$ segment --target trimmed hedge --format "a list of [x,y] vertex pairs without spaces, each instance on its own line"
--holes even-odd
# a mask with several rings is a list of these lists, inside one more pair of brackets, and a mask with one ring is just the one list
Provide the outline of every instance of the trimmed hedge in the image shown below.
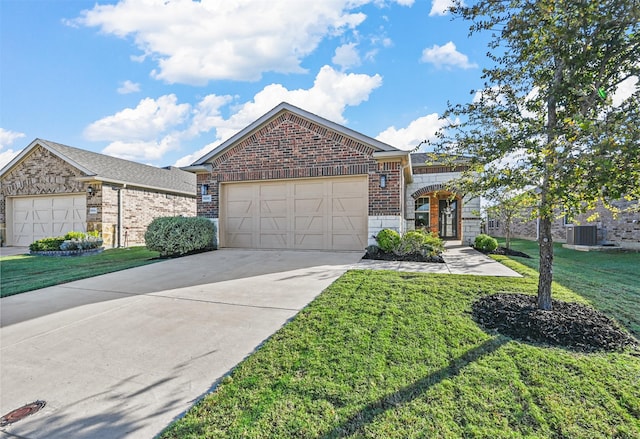
[[477,249],[484,252],[491,252],[497,249],[498,243],[496,239],[486,234],[480,234],[476,236],[474,246]]
[[215,240],[216,232],[214,223],[208,219],[201,217],[160,217],[153,220],[147,229],[144,236],[146,245],[149,250],[158,251],[162,257],[177,256],[183,255],[194,252],[214,249],[218,246]]

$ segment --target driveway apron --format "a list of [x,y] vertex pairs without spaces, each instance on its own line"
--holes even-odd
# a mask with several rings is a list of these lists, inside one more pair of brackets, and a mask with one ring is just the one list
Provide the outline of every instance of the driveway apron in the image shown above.
[[222,377],[360,259],[362,252],[316,252],[220,250],[158,263],[8,297],[0,301],[0,416],[39,399],[47,402],[40,411],[1,429],[0,437],[39,438],[151,438],[187,409]]

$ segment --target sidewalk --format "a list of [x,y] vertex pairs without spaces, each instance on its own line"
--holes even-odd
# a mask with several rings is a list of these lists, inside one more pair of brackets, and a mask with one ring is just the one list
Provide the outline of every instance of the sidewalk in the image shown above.
[[464,245],[459,241],[447,241],[445,244],[446,251],[442,255],[446,263],[428,263],[412,262],[390,261],[362,260],[353,267],[357,269],[373,269],[428,273],[451,274],[464,274],[484,276],[515,277],[522,277],[520,274],[485,255],[468,246]]

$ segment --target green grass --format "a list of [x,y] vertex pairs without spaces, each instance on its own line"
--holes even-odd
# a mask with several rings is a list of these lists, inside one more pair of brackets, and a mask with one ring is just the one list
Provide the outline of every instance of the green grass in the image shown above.
[[[614,253],[590,252],[584,252],[563,248],[561,243],[554,243],[554,258],[553,275],[556,282],[568,288],[585,299],[595,307],[616,320],[630,331],[636,338],[640,338],[640,252]],[[513,240],[511,247],[515,250],[523,251],[532,257],[532,259],[516,258],[520,263],[537,270],[539,265],[538,245],[535,241]]]
[[[637,352],[583,354],[561,349],[533,345],[486,333],[470,317],[471,302],[483,295],[498,292],[536,293],[536,271],[503,257],[504,263],[524,274],[523,279],[405,273],[382,271],[349,271],[219,383],[218,387],[163,433],[162,438],[446,438],[476,437],[495,438],[640,438],[640,359]],[[571,301],[586,301],[564,286],[554,284],[554,297]]]
[[133,247],[122,249],[110,249],[96,255],[77,257],[56,257],[23,255],[15,256],[0,257],[0,298],[24,292],[116,271],[148,264],[157,261],[152,259],[157,257],[160,253],[150,251],[143,247]]

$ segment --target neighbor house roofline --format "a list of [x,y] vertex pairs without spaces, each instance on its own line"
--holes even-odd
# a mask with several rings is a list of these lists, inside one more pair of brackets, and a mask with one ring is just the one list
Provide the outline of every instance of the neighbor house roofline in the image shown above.
[[246,137],[250,135],[268,121],[282,112],[287,111],[317,124],[328,128],[340,134],[370,146],[379,151],[387,151],[394,152],[399,151],[397,148],[353,130],[285,102],[282,102],[252,123],[222,143],[193,163],[192,165],[201,165],[217,157]]
[[196,197],[196,183],[194,174],[182,170],[176,167],[160,168],[81,149],[38,138],[36,138],[0,171],[0,178],[29,156],[34,149],[39,146],[81,172],[83,176],[74,177],[77,181],[88,182],[92,181],[122,185],[173,194],[185,195]]

